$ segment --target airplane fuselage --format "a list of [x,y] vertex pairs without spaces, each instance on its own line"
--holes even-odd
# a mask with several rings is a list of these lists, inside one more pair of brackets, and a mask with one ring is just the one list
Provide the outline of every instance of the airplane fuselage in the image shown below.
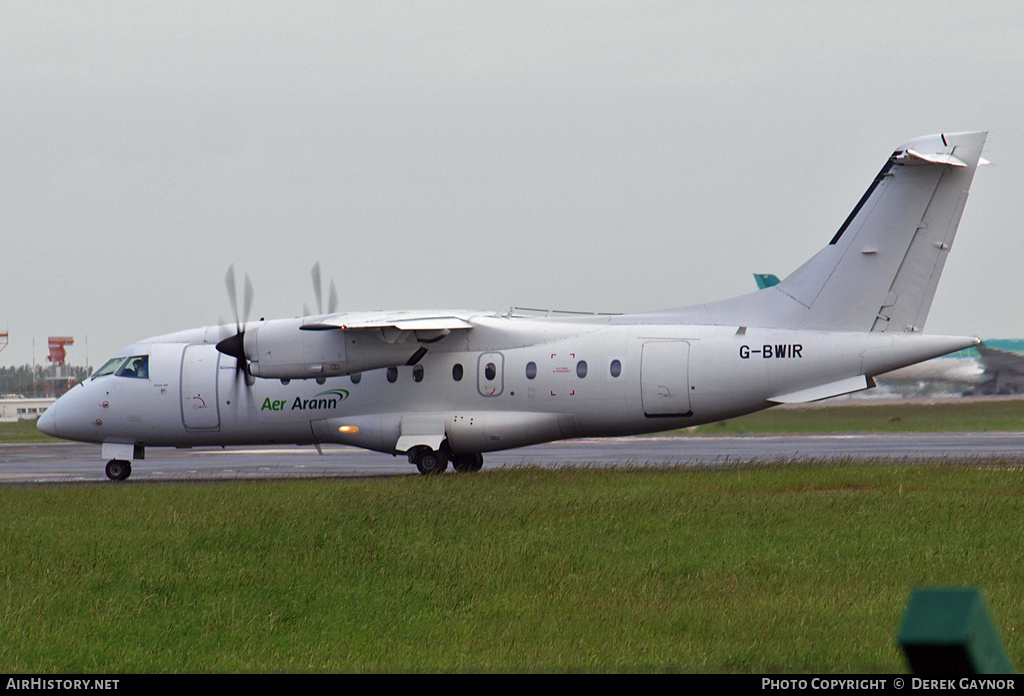
[[444,439],[453,452],[487,452],[562,438],[648,433],[712,422],[769,407],[802,390],[862,378],[859,388],[870,386],[866,378],[966,343],[964,339],[929,336],[631,323],[627,316],[574,319],[525,318],[481,314],[474,317],[475,331],[451,335],[431,346],[420,362],[319,379],[240,379],[235,359],[219,352],[209,338],[224,330],[214,326],[129,345],[121,356],[148,356],[149,370],[145,380],[111,374],[91,379],[68,393],[52,411],[55,435],[83,441],[159,446],[344,443],[388,453],[407,452],[418,435]]

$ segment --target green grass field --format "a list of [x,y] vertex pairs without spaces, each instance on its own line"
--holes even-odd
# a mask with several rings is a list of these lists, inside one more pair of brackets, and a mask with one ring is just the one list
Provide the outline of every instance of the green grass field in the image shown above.
[[[330,481],[108,486],[0,487],[0,664],[13,673],[507,671],[670,672],[905,672],[895,637],[909,592],[920,585],[980,586],[1014,665],[1024,664],[1024,612],[1018,598],[1024,582],[1024,488],[1018,463],[930,466],[808,463],[722,470],[500,471],[468,476]],[[684,435],[861,431],[1021,430],[1024,401],[965,401],[775,409],[679,433]],[[24,422],[0,425],[0,443],[52,440]]]
[[62,440],[50,437],[39,431],[36,424],[36,420],[30,420],[26,419],[13,422],[0,422],[0,444],[46,442],[61,442]]
[[706,435],[718,435],[784,433],[874,432],[1015,431],[1024,430],[1024,399],[1000,400],[977,400],[970,399],[921,403],[903,402],[865,403],[797,408],[787,407],[774,408],[725,421],[700,426],[680,433]]
[[1024,664],[1024,608],[1019,599],[1024,580],[1024,486],[1018,465],[914,466],[808,464],[721,470],[506,470],[463,476],[251,483],[0,488],[0,664],[11,673],[128,672],[530,672],[905,672],[895,638],[910,590],[919,585],[970,585],[981,587],[1014,665]]

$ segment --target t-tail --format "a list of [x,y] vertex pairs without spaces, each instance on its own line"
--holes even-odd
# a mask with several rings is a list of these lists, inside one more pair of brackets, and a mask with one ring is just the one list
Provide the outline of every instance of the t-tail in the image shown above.
[[894,151],[827,246],[778,284],[730,300],[669,311],[678,319],[694,323],[730,324],[795,329],[920,333],[926,321],[947,256],[949,255],[987,135],[983,132],[937,134],[913,139]]

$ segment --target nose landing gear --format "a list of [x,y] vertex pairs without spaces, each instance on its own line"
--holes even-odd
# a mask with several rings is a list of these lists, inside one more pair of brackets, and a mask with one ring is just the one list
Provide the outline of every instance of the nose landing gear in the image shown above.
[[105,471],[108,478],[114,481],[123,481],[131,475],[133,461],[145,459],[145,446],[140,444],[104,442],[102,446],[101,457],[108,460]]
[[128,478],[131,473],[131,465],[130,461],[113,459],[108,462],[105,469],[106,474],[109,479],[116,481],[122,481]]

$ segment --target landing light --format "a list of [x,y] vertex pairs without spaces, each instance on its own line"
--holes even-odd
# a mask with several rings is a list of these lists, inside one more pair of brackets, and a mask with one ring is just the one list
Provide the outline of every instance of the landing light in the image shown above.
[[355,434],[359,433],[359,427],[354,425],[343,425],[338,428],[340,433],[349,434]]

